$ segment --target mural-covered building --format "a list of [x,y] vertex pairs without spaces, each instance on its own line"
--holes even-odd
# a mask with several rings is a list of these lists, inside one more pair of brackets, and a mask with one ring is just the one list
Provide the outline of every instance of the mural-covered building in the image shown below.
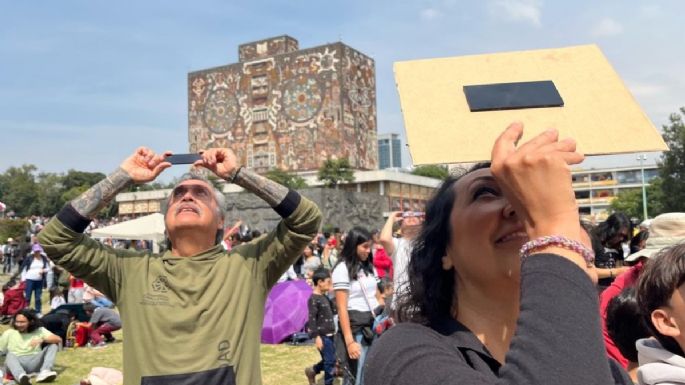
[[375,67],[373,59],[340,42],[301,50],[296,40],[288,36],[280,36],[239,46],[239,63],[188,73],[189,101],[189,140],[191,152],[212,147],[231,147],[239,158],[239,162],[258,172],[265,172],[273,168],[297,172],[317,170],[325,158],[348,158],[353,168],[361,170],[377,170],[376,104]]

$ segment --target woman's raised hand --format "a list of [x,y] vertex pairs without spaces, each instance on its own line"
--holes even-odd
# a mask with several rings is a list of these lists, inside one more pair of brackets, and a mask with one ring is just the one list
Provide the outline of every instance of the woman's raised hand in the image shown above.
[[510,125],[500,136],[495,143],[492,151],[491,170],[505,196],[524,225],[530,239],[551,235],[558,235],[577,241],[581,241],[578,210],[572,183],[570,166],[582,162],[585,156],[576,151],[576,142],[572,139],[559,140],[557,130],[549,129],[536,136],[524,144],[517,146],[523,132],[523,123],[516,122]]

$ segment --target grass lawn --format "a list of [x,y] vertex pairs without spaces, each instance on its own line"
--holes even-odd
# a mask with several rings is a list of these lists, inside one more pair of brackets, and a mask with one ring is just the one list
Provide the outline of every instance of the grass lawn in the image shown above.
[[[261,345],[261,360],[263,385],[302,385],[308,383],[304,374],[305,366],[312,365],[320,359],[319,353],[313,345],[294,346],[287,344],[279,345]],[[65,385],[71,385],[78,384],[79,380],[87,375],[92,367],[98,366],[122,369],[123,337],[121,330],[113,333],[117,340],[103,349],[79,348],[67,348],[58,353],[54,370],[59,374],[54,384]],[[43,294],[43,305],[45,309],[49,308],[49,302]],[[323,384],[323,373],[317,377],[317,383]],[[0,333],[7,329],[8,325],[0,325]]]
[[[292,346],[287,344],[279,345],[261,345],[262,376],[264,385],[302,385],[307,383],[304,373],[304,367],[316,363],[320,356],[313,345]],[[122,331],[113,333],[118,340],[102,349],[82,348],[67,348],[58,353],[54,370],[60,374],[54,384],[67,385],[78,384],[79,380],[87,375],[92,367],[99,366],[116,368],[122,370],[122,354],[123,346]],[[323,374],[317,377],[318,383],[323,383]],[[0,330],[4,331],[8,327],[3,324]]]

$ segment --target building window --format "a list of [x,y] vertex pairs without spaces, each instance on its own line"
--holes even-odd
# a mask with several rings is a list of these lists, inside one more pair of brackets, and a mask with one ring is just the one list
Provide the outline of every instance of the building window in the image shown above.
[[253,109],[252,115],[253,122],[260,122],[267,121],[268,119],[268,109],[264,108],[259,108],[261,109]]

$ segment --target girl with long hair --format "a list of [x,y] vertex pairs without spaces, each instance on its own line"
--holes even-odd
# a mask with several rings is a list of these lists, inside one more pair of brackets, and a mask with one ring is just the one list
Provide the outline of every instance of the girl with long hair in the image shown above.
[[347,233],[339,259],[333,270],[332,279],[340,325],[339,329],[338,344],[342,353],[339,354],[344,372],[344,385],[353,384],[358,385],[363,383],[362,369],[367,351],[373,340],[372,325],[379,306],[384,305],[381,293],[377,291],[377,282],[371,250],[371,235],[367,229],[360,227],[355,227]]

